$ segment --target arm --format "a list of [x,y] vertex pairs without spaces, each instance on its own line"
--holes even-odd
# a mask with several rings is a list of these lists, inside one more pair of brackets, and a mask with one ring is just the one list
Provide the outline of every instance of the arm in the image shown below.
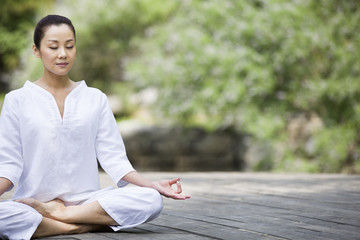
[[[170,180],[155,181],[153,182],[147,179],[138,173],[138,172],[133,171],[123,176],[122,180],[139,186],[144,187],[152,188],[156,190],[162,195],[166,197],[167,197],[180,200],[184,200],[190,198],[190,195],[185,195],[181,194],[182,190],[181,188],[181,184],[177,181],[181,180],[178,178]],[[177,191],[173,190],[171,186],[174,184],[178,185],[177,186]]]
[[[102,167],[112,178],[119,188],[120,187],[130,183],[143,187],[154,188],[161,194],[166,197],[169,197],[175,199],[188,199],[190,196],[179,194],[182,192],[180,183],[177,182],[181,179],[166,180],[151,182],[135,171],[128,159],[126,155],[126,150],[115,119],[107,100],[106,95],[102,93],[102,98],[99,126],[96,138],[96,149],[97,157]],[[174,191],[171,186],[176,183],[178,189]]]
[[99,112],[97,114],[99,117],[95,143],[96,156],[101,166],[105,171],[112,179],[118,187],[122,187],[129,183],[121,179],[128,173],[135,171],[128,159],[126,153],[126,151],[123,140],[119,131],[118,126],[113,114],[109,105],[105,94],[101,94],[101,97],[97,96],[97,101],[93,103],[101,105],[97,106]]
[[13,94],[6,94],[3,105],[1,110],[0,121],[0,188],[0,197],[5,192],[10,190],[18,181],[22,172],[23,168],[22,151],[22,147],[18,112],[18,106],[15,99]]
[[0,196],[8,190],[13,186],[12,182],[6,178],[0,177]]

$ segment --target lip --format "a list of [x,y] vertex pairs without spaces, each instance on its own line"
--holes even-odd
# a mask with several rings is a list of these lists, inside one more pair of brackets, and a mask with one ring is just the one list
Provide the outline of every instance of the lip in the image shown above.
[[66,67],[69,63],[64,62],[62,63],[56,63],[57,66],[62,67]]

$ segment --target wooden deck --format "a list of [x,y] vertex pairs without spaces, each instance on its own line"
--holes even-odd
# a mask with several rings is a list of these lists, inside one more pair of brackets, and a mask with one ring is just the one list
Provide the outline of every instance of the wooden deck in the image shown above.
[[[218,239],[271,240],[296,239],[327,240],[331,239],[348,240],[360,239],[360,176],[334,175],[314,175],[300,174],[234,173],[230,172],[220,173],[209,173],[144,173],[149,179],[161,179],[176,176],[181,176],[184,192],[192,195],[191,200],[179,201],[164,199],[164,211],[158,219],[130,230],[116,233],[93,233],[45,238],[41,239],[95,239],[99,240],[118,239],[127,239],[140,240],[151,239],[155,240],[192,239]],[[102,185],[108,185],[112,183],[107,176],[101,174]]]

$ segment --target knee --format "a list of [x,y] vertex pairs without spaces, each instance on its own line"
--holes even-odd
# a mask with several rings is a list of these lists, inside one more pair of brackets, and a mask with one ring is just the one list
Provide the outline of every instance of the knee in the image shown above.
[[159,216],[163,208],[163,202],[162,197],[159,192],[153,189],[148,189],[147,198],[148,202],[148,206],[147,211],[149,211],[150,216],[150,220],[155,218]]
[[0,233],[6,236],[10,239],[17,239],[30,238],[42,220],[42,216],[35,210],[27,205],[10,201],[0,202]]

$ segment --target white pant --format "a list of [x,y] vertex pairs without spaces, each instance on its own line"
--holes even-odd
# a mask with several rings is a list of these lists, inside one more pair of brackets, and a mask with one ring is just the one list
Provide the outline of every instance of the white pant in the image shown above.
[[[128,188],[123,188],[103,190],[94,194],[94,196],[79,204],[84,204],[98,201],[103,208],[119,225],[117,226],[110,226],[115,232],[121,229],[134,227],[143,223],[151,220],[159,216],[163,206],[161,195],[154,189],[137,187],[126,187]],[[42,216],[35,210],[27,205],[11,201],[2,201],[0,204],[0,233],[12,240],[25,239],[30,239],[33,234],[42,220]]]

